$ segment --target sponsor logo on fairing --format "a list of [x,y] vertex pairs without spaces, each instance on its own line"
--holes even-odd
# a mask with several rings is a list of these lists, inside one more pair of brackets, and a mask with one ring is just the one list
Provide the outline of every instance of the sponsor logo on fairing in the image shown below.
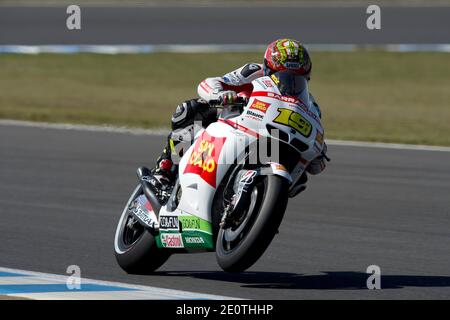
[[197,139],[187,165],[184,171],[184,174],[191,173],[199,175],[202,179],[215,188],[216,186],[216,180],[217,164],[223,146],[226,140],[226,137],[218,137],[210,136],[206,131]]
[[160,228],[162,229],[166,229],[179,230],[179,220],[177,216],[160,216]]
[[192,218],[194,217],[188,218],[183,217],[181,218],[182,228],[185,229],[201,229],[200,223],[200,219],[198,218]]
[[255,99],[249,108],[250,109],[252,109],[260,111],[264,113],[266,113],[267,109],[269,108],[270,104],[259,100],[257,99]]
[[246,113],[246,115],[250,116],[253,119],[257,120],[261,120],[265,117],[264,116],[254,112],[250,110],[249,109]]
[[[284,102],[296,104],[300,106],[304,105],[303,102],[296,98],[295,97],[285,96],[275,93],[271,92],[259,91],[252,93],[252,96],[263,96],[279,100]],[[278,82],[278,80],[273,74],[272,81],[273,79],[276,84],[275,78]]]
[[160,237],[163,247],[172,248],[183,248],[184,246],[182,238],[182,235],[179,233],[162,233]]
[[150,213],[144,210],[138,205],[132,211],[133,214],[146,225],[152,228],[154,228],[156,223],[157,222],[153,220]]
[[203,238],[199,237],[185,237],[185,242],[188,244],[203,244],[205,243]]
[[272,73],[271,78],[276,85],[278,85],[280,81],[279,81],[278,77],[274,74],[273,75]]

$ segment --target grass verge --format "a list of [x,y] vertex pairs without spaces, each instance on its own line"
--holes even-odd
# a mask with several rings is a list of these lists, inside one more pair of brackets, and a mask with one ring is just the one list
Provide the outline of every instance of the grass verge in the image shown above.
[[[137,127],[154,127],[169,126],[171,113],[179,102],[195,96],[197,84],[205,77],[223,74],[249,61],[260,62],[262,53],[222,54],[160,54],[143,55],[105,55],[87,54],[65,55],[48,54],[36,55],[0,55],[0,118],[55,122],[123,125]],[[313,52],[313,78],[309,86],[322,108],[324,124],[327,138],[439,145],[450,145],[450,55],[445,53],[393,53],[370,51],[352,52]]]

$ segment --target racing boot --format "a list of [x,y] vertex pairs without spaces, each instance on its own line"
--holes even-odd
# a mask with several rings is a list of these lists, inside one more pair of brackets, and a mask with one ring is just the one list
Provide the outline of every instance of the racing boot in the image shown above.
[[[149,182],[157,189],[162,190],[167,190],[172,187],[175,181],[175,172],[176,167],[171,159],[171,153],[170,144],[164,148],[161,156],[157,159],[157,163],[155,167],[151,171],[153,180]],[[170,135],[169,140],[170,142]]]
[[174,179],[171,171],[173,164],[171,160],[169,159],[161,159],[158,163],[157,165],[152,171],[153,178],[158,182],[154,184],[156,188],[158,188],[162,190],[165,190],[172,186],[173,182]]

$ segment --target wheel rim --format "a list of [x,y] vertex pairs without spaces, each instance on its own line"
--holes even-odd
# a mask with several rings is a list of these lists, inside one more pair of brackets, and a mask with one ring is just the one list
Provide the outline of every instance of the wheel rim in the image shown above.
[[134,217],[130,211],[136,206],[135,202],[137,197],[142,194],[142,190],[139,185],[133,192],[124,209],[121,218],[117,227],[115,238],[115,249],[117,253],[121,254],[129,250],[143,235],[145,230]]
[[141,238],[144,231],[144,229],[137,221],[132,214],[129,214],[126,221],[122,234],[122,243],[124,247],[128,248],[132,246]]

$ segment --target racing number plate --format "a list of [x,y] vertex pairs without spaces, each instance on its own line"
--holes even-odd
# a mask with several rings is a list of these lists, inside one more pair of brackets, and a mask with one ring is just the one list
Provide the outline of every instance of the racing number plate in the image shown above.
[[310,137],[312,130],[312,126],[310,122],[300,114],[290,109],[284,108],[278,108],[277,110],[279,114],[273,121],[276,123],[282,124],[290,127],[305,137]]

